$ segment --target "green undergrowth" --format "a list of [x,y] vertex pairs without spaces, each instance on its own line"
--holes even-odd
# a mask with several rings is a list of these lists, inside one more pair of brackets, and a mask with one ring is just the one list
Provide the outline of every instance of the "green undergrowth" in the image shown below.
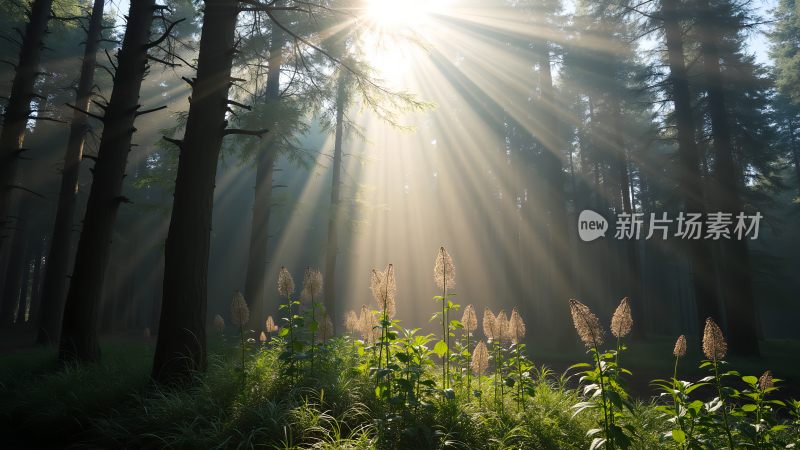
[[[376,395],[376,379],[363,366],[364,353],[355,339],[338,337],[316,345],[312,369],[310,360],[300,360],[298,370],[287,377],[284,344],[280,337],[264,345],[250,344],[243,372],[236,336],[212,339],[208,372],[198,376],[189,389],[176,390],[160,387],[148,380],[153,344],[137,342],[104,344],[102,364],[57,367],[53,350],[38,349],[0,356],[0,427],[10,447],[143,448],[240,448],[399,449],[586,449],[593,443],[592,431],[603,418],[599,408],[590,408],[576,415],[575,406],[588,399],[575,369],[573,375],[556,373],[542,367],[532,367],[529,372],[532,381],[524,408],[509,394],[494,402],[492,375],[472,379],[470,390],[462,380],[452,382],[452,395],[433,390],[412,403],[395,404]],[[664,400],[639,401],[632,398],[626,408],[625,423],[632,431],[629,449],[676,448],[675,443],[666,438],[674,426],[664,418]],[[441,376],[440,365],[427,368],[431,380]]]
[[[0,357],[0,421],[12,447],[70,445],[85,448],[350,448],[354,449],[463,448],[585,448],[589,442],[586,433],[594,419],[589,415],[572,417],[571,405],[578,401],[578,393],[563,386],[564,379],[545,373],[524,413],[515,410],[510,400],[502,413],[495,408],[481,408],[467,395],[432,400],[411,411],[401,412],[375,398],[374,380],[360,371],[351,340],[337,337],[318,347],[313,373],[305,370],[292,382],[281,373],[280,347],[265,346],[251,352],[244,375],[235,351],[228,351],[218,342],[212,354],[207,373],[199,376],[191,389],[173,390],[152,385],[148,379],[152,347],[140,344],[106,345],[102,364],[58,368],[53,351],[40,349]],[[484,380],[484,390],[490,390],[489,381]]]

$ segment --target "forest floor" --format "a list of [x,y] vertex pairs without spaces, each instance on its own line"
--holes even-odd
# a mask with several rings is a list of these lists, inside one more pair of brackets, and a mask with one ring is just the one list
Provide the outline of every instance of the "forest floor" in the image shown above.
[[[317,367],[290,383],[280,371],[279,348],[250,351],[245,375],[241,370],[239,354],[231,342],[212,338],[209,371],[188,391],[173,391],[155,386],[148,380],[155,340],[132,335],[108,337],[103,340],[103,363],[94,365],[58,367],[53,349],[37,348],[0,352],[0,428],[9,448],[43,448],[71,446],[86,448],[199,448],[253,446],[276,448],[588,448],[590,441],[586,433],[597,425],[598,415],[590,411],[573,417],[573,406],[581,401],[576,378],[560,378],[560,372],[576,362],[588,360],[579,348],[572,352],[551,352],[543,345],[530,356],[537,365],[545,364],[556,372],[541,377],[525,412],[512,398],[505,400],[503,408],[489,407],[491,378],[484,379],[485,402],[459,398],[450,402],[433,400],[426,408],[398,413],[374,397],[374,379],[361,373],[351,344],[344,340],[334,340],[317,361]],[[671,345],[669,338],[653,338],[645,343],[632,343],[622,363],[635,374],[626,378],[629,393],[639,398],[625,421],[639,431],[632,449],[672,448],[664,439],[670,427],[655,406],[650,380],[672,376]],[[764,357],[756,359],[732,359],[729,365],[744,374],[759,374],[770,368],[783,382],[775,397],[797,397],[800,366],[798,342],[772,341],[763,343]],[[700,361],[698,352],[689,355],[679,371],[683,379],[697,379],[708,373],[688,361]],[[402,422],[400,429],[392,421]]]

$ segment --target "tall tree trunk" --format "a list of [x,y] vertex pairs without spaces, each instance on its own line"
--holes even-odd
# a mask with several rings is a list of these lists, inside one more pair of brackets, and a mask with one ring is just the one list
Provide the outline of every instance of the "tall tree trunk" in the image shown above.
[[[8,103],[5,109],[3,124],[0,134],[0,229],[7,227],[11,207],[11,192],[17,183],[19,155],[24,151],[22,147],[27,123],[31,112],[31,102],[36,95],[34,91],[35,80],[39,74],[39,67],[41,51],[44,45],[43,40],[47,30],[52,0],[35,0],[31,6],[29,21],[26,26],[19,57]],[[0,250],[4,249],[6,239],[0,238]]]
[[325,309],[335,325],[338,324],[336,302],[336,269],[339,235],[339,228],[341,217],[341,172],[342,166],[344,113],[347,105],[346,91],[347,77],[346,70],[342,68],[339,75],[336,100],[336,117],[334,143],[333,168],[331,194],[331,201],[328,225],[328,231],[326,251],[324,294],[324,303]]
[[46,239],[40,234],[38,234],[36,239],[35,248],[35,258],[33,266],[31,289],[31,293],[29,317],[28,320],[32,323],[37,324],[40,316],[42,273],[44,268],[42,264],[43,255],[46,250]]
[[540,41],[537,47],[537,54],[540,71],[539,85],[542,112],[545,116],[542,129],[538,138],[544,147],[543,160],[547,191],[544,197],[547,210],[544,214],[547,229],[545,239],[549,264],[549,286],[545,301],[554,303],[552,322],[558,334],[558,340],[562,343],[575,341],[569,333],[568,312],[568,300],[575,296],[575,286],[570,258],[570,241],[566,233],[567,226],[566,197],[564,191],[565,180],[560,156],[566,145],[561,137],[559,127],[558,109],[555,102],[555,94],[553,86],[549,45],[548,41]]
[[93,172],[94,177],[89,196],[83,226],[78,245],[73,273],[65,304],[59,353],[61,360],[72,360],[97,361],[100,356],[97,334],[98,311],[103,290],[105,269],[108,264],[113,230],[120,203],[127,201],[121,194],[127,159],[135,129],[134,122],[137,115],[140,88],[147,69],[147,48],[154,14],[156,8],[154,0],[131,1],[123,44],[118,55],[118,66],[109,103],[105,109],[104,127]]
[[207,281],[214,189],[219,154],[226,124],[225,117],[234,49],[234,37],[239,3],[234,0],[206,0],[198,60],[197,76],[193,83],[192,98],[179,160],[171,220],[166,241],[163,295],[158,338],[152,375],[159,382],[188,382],[193,372],[206,369],[206,337]]
[[[720,66],[720,33],[714,22],[720,20],[707,0],[700,0],[701,55],[703,59],[703,67],[707,89],[707,96],[713,142],[714,161],[713,184],[715,188],[713,199],[719,211],[732,214],[734,222],[738,213],[743,211],[743,204],[737,169],[734,162],[732,139],[723,86],[723,79]],[[725,298],[724,304],[727,321],[727,331],[732,353],[744,355],[759,355],[757,317],[752,286],[752,278],[748,248],[745,240],[739,240],[734,238],[721,241],[722,257],[719,262],[720,278]]]
[[19,289],[19,295],[16,322],[18,325],[27,321],[27,317],[29,294],[30,278],[32,265],[31,258],[31,254],[33,251],[33,246],[29,239],[26,239],[23,252],[24,262],[21,268],[21,277]]
[[[60,331],[68,273],[74,212],[77,200],[79,167],[82,158],[85,136],[88,129],[87,116],[79,111],[74,111],[65,155],[56,215],[43,283],[41,306],[41,320],[36,340],[37,344],[51,345],[57,341]],[[96,57],[101,37],[104,6],[105,0],[95,0],[88,27],[84,54],[76,94],[76,107],[89,112],[96,62]]]
[[[623,264],[621,276],[624,291],[621,295],[629,298],[633,320],[638,325],[633,328],[633,338],[642,339],[646,338],[644,298],[642,294],[642,283],[641,264],[637,238],[623,241],[625,256],[628,265]],[[610,94],[610,107],[614,122],[614,131],[613,129],[615,151],[612,153],[619,189],[617,196],[620,200],[622,211],[632,217],[635,212],[632,203],[630,184],[630,177],[628,169],[628,159],[624,139],[623,121],[620,96],[622,91],[619,87]]]
[[788,131],[790,135],[790,145],[793,161],[795,168],[797,182],[798,194],[800,197],[800,140],[797,135],[797,130],[800,129],[800,123],[795,123],[796,118],[790,118],[788,121]]
[[[264,329],[266,316],[265,311],[265,281],[268,254],[267,249],[269,238],[269,222],[271,210],[274,172],[277,155],[276,143],[272,139],[268,139],[265,145],[259,147],[257,158],[257,167],[253,214],[251,229],[248,262],[245,286],[245,298],[250,304],[250,329],[259,330]],[[277,25],[273,25],[271,32],[270,55],[269,53],[266,91],[268,103],[277,107],[280,101],[280,73],[283,62],[283,49],[285,42],[285,36],[283,32]]]
[[15,322],[19,322],[19,316],[18,311],[23,311],[24,305],[19,304],[20,292],[22,284],[23,270],[26,265],[25,258],[25,251],[28,208],[22,207],[19,210],[19,217],[16,222],[16,226],[10,247],[10,255],[6,271],[5,281],[2,288],[2,305],[0,305],[0,327],[5,328],[11,327]]
[[[705,213],[706,208],[700,160],[700,151],[695,141],[695,125],[683,47],[683,31],[680,25],[679,0],[662,0],[662,15],[664,23],[670,78],[677,130],[679,165],[677,183],[682,199],[685,213]],[[698,333],[702,334],[706,317],[710,317],[720,324],[722,319],[716,287],[711,248],[704,239],[693,239],[683,242],[690,270],[698,323]]]

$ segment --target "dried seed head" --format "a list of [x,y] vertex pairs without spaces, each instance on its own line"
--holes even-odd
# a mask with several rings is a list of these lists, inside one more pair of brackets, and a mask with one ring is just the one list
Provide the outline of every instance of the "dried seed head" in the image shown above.
[[717,324],[710,318],[707,318],[704,330],[702,347],[704,355],[710,360],[721,360],[726,356],[727,350],[727,343],[721,330]]
[[259,341],[263,344],[266,342],[267,338],[266,333],[262,331],[260,334],[259,339]]
[[214,327],[220,332],[224,332],[225,322],[221,315],[217,314],[218,315],[215,315],[213,323],[214,323]]
[[304,274],[302,294],[304,298],[311,300],[319,295],[322,289],[323,280],[321,272],[317,269],[306,268]]
[[763,391],[774,387],[774,382],[771,371],[768,370],[763,373],[759,379],[759,388]]
[[331,318],[326,314],[319,324],[315,339],[316,342],[319,343],[323,342],[329,339],[333,336],[333,324]]
[[514,308],[510,317],[509,322],[509,332],[511,340],[515,344],[520,342],[524,337],[526,333],[526,327],[524,322],[516,307]]
[[242,327],[246,325],[249,319],[249,309],[245,300],[241,292],[237,291],[235,292],[231,305],[231,324],[237,327]]
[[146,339],[150,339],[151,337],[151,331],[149,327],[145,327],[143,331],[143,338]]
[[440,247],[440,249],[435,260],[434,277],[437,286],[442,289],[449,289],[455,285],[455,268],[451,257],[444,247]]
[[681,335],[677,340],[673,351],[673,355],[677,357],[681,357],[685,356],[687,349],[687,345],[685,336]]
[[494,333],[498,340],[505,343],[509,343],[511,340],[511,336],[509,332],[509,321],[504,311],[500,311],[496,317],[494,324],[495,328]]
[[599,320],[595,314],[586,305],[575,299],[570,299],[570,306],[571,314],[574,326],[583,344],[588,348],[598,348],[603,342],[604,336],[604,332]]
[[278,326],[276,326],[273,319],[271,315],[267,317],[265,324],[265,328],[267,333],[272,333],[278,331]]
[[482,322],[483,330],[485,335],[489,341],[499,338],[495,333],[495,324],[496,318],[489,308],[485,308]]
[[295,287],[293,279],[290,273],[285,267],[281,267],[278,277],[278,282],[277,282],[279,294],[284,297],[290,297],[294,292]]
[[477,320],[475,312],[473,307],[471,304],[466,307],[462,316],[461,322],[463,326],[465,332],[471,335],[477,328]]
[[347,333],[352,336],[358,331],[359,325],[359,320],[357,314],[351,310],[346,313],[345,317],[344,326]]
[[371,283],[371,291],[380,311],[383,313],[385,311],[387,316],[390,318],[394,317],[396,309],[395,301],[396,295],[396,283],[393,265],[389,264],[384,272],[372,269]]
[[488,367],[488,351],[486,346],[484,342],[480,341],[475,348],[472,355],[471,364],[471,369],[475,374],[480,375],[484,373]]
[[614,337],[621,338],[626,336],[630,333],[633,323],[632,313],[628,297],[626,297],[623,298],[613,314],[611,322],[611,332]]
[[375,342],[381,331],[377,329],[378,323],[377,314],[369,309],[363,304],[359,321],[359,330],[363,341],[369,344]]

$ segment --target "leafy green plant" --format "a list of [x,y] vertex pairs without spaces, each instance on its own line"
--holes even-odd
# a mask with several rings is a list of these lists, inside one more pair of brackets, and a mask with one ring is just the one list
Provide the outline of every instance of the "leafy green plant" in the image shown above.
[[249,320],[249,310],[246,302],[241,292],[237,291],[234,295],[231,305],[231,321],[233,325],[239,328],[240,336],[241,362],[241,369],[243,377],[244,377],[246,365],[246,348],[245,327]]
[[602,412],[602,421],[599,428],[590,429],[587,435],[592,438],[591,449],[603,447],[610,448],[628,448],[632,442],[631,436],[636,432],[630,425],[620,426],[620,421],[623,417],[623,408],[632,409],[632,404],[620,381],[620,374],[630,372],[619,367],[617,363],[620,351],[624,348],[620,340],[631,330],[632,318],[620,316],[631,311],[623,306],[625,298],[614,314],[619,317],[612,318],[612,332],[618,339],[617,350],[603,351],[599,349],[604,340],[604,331],[597,316],[584,304],[574,299],[569,301],[574,326],[581,340],[587,348],[594,361],[594,365],[584,363],[573,365],[570,369],[587,368],[582,373],[583,393],[588,399],[573,405],[574,416],[584,411],[599,408]]
[[713,421],[706,423],[706,428],[710,428],[714,432],[716,428],[724,432],[730,449],[736,448],[728,411],[729,407],[727,403],[729,388],[723,387],[722,380],[726,377],[738,377],[739,373],[735,371],[720,372],[720,366],[725,364],[724,358],[727,352],[727,343],[720,328],[711,318],[707,318],[705,325],[703,337],[703,352],[707,359],[701,363],[700,367],[710,370],[711,376],[700,381],[712,381],[718,396],[706,404],[707,410],[711,413],[710,418],[714,419],[718,410],[721,414],[721,424]]
[[285,313],[283,319],[285,326],[279,330],[278,336],[284,339],[284,350],[280,355],[280,359],[288,364],[285,368],[285,373],[293,383],[299,374],[301,361],[306,359],[307,355],[304,353],[305,345],[301,338],[301,334],[304,327],[304,317],[296,311],[300,306],[300,302],[291,298],[294,291],[294,283],[291,275],[285,267],[282,267],[279,273],[278,280],[278,291],[280,295],[286,298],[286,303],[280,305],[279,309]]
[[442,388],[448,398],[454,394],[450,387],[450,373],[451,351],[450,338],[455,336],[451,330],[456,327],[460,327],[461,323],[455,320],[451,321],[449,318],[450,311],[457,310],[461,307],[449,299],[453,295],[447,291],[455,285],[455,268],[451,257],[444,247],[440,247],[440,249],[435,260],[434,271],[434,278],[437,285],[442,291],[442,295],[435,296],[433,300],[441,303],[441,312],[437,312],[432,316],[432,320],[440,319],[442,329],[442,336],[441,341],[437,342],[434,348],[434,352],[442,359]]

